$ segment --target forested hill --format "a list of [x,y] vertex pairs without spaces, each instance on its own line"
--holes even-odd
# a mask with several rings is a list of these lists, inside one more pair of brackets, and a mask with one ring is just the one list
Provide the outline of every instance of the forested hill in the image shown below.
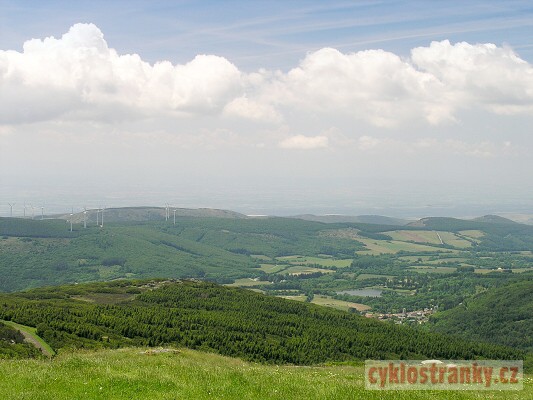
[[9,320],[25,325],[37,327],[37,333],[55,349],[75,348],[112,348],[136,345],[173,345],[205,350],[254,361],[276,363],[310,364],[332,361],[375,359],[402,359],[431,358],[454,359],[491,358],[514,359],[523,355],[519,351],[490,344],[475,343],[401,326],[394,325],[323,307],[272,297],[246,290],[226,287],[199,281],[116,281],[110,282],[36,289],[25,292],[0,295],[0,319]]
[[507,285],[484,292],[470,299],[465,300],[462,304],[454,308],[435,315],[431,319],[434,330],[439,332],[458,335],[471,340],[478,340],[507,345],[533,352],[533,279]]

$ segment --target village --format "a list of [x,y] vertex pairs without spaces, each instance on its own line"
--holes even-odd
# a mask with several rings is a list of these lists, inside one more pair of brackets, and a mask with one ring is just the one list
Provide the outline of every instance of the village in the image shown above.
[[430,308],[425,308],[421,310],[418,310],[407,312],[405,307],[401,313],[373,313],[369,312],[365,313],[365,317],[369,318],[373,318],[381,320],[394,322],[396,324],[407,324],[411,325],[418,324],[422,324],[428,322],[429,316],[436,312],[438,307],[437,306]]

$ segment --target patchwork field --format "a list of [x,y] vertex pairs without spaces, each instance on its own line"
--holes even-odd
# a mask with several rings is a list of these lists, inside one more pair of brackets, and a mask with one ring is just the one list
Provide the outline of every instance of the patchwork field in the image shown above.
[[338,309],[345,311],[348,311],[353,308],[359,311],[365,311],[371,308],[364,304],[344,301],[331,298],[330,296],[315,295],[312,301],[312,303],[324,306],[326,306]]
[[272,283],[268,281],[262,281],[250,278],[240,278],[242,279],[238,279],[233,283],[226,286],[248,287],[264,285],[268,285]]
[[418,243],[425,243],[438,245],[445,244],[460,248],[467,248],[472,246],[471,242],[462,238],[451,232],[441,231],[420,231],[399,230],[395,231],[383,232],[395,240],[402,241],[410,241]]
[[269,274],[272,273],[276,273],[283,270],[287,268],[287,265],[267,264],[260,264],[260,270],[264,271],[264,272]]
[[283,273],[291,275],[296,275],[309,274],[318,272],[323,273],[335,273],[333,272],[335,271],[331,270],[309,267],[305,265],[298,265],[290,267],[283,271]]
[[361,250],[356,252],[359,254],[366,255],[395,254],[400,251],[411,252],[431,252],[440,251],[448,253],[458,252],[456,250],[442,249],[421,244],[398,241],[394,240],[390,241],[377,240],[373,239],[357,239],[366,246],[367,250]]
[[356,280],[360,281],[361,280],[376,278],[391,278],[394,276],[392,275],[387,275],[369,274],[361,274],[357,276]]
[[293,256],[277,257],[276,259],[283,262],[288,262],[292,264],[301,265],[307,264],[308,265],[312,265],[317,264],[326,267],[330,267],[343,268],[347,267],[351,265],[352,259],[335,259],[331,257],[316,257],[296,255],[291,255]]
[[477,230],[462,230],[464,231],[459,231],[458,233],[464,236],[466,236],[473,239],[479,239],[485,236],[485,234],[483,231]]

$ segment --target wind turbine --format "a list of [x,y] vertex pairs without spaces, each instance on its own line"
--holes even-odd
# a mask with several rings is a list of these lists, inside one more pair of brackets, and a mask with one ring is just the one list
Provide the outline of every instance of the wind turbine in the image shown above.
[[174,219],[173,223],[175,226],[176,222],[176,211],[178,210],[174,209],[173,212],[174,216],[173,214]]
[[14,216],[13,215],[12,212],[13,206],[17,203],[8,203],[8,204],[10,207],[10,217]]
[[85,206],[84,208],[84,229],[88,228],[87,227],[86,222],[87,224],[87,210]]
[[73,230],[73,211],[70,215],[70,232],[74,231]]
[[105,205],[101,210],[101,226],[103,229],[104,225],[104,217]]
[[41,220],[44,220],[44,206],[41,206]]
[[99,209],[96,209],[96,224],[98,227],[99,223]]
[[33,221],[34,217],[34,206],[30,204],[30,207],[32,211],[32,215],[31,218]]
[[23,218],[26,218],[26,205],[24,202],[24,205]]

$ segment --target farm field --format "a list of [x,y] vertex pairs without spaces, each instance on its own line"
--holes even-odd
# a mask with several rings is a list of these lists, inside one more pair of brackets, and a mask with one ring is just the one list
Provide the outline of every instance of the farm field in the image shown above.
[[377,255],[382,254],[395,254],[401,251],[408,252],[430,252],[441,251],[444,253],[452,253],[457,252],[457,250],[445,249],[414,243],[410,243],[396,240],[388,241],[362,238],[357,240],[362,242],[367,249],[357,251],[357,254]]
[[400,230],[385,232],[383,232],[395,240],[402,241],[411,241],[423,244],[426,243],[430,244],[441,245],[441,240],[445,244],[460,248],[464,248],[471,247],[471,242],[462,238],[461,238],[452,232],[440,231],[422,231]]
[[318,272],[323,273],[331,273],[335,272],[331,270],[317,268],[309,267],[306,265],[295,265],[297,266],[292,266],[288,268],[283,271],[284,274],[295,275],[309,274]]
[[276,296],[282,298],[289,300],[297,301],[301,302],[305,302],[307,297],[307,296],[304,295],[303,294],[299,295],[284,295]]
[[479,239],[485,236],[485,234],[483,231],[479,230],[461,230],[463,231],[459,231],[458,233],[464,236],[466,236],[473,239]]
[[454,267],[447,267],[435,266],[431,265],[431,266],[430,266],[419,265],[415,266],[408,268],[417,272],[447,274],[456,272],[457,269]]
[[356,280],[360,281],[362,280],[376,278],[391,278],[394,276],[392,275],[388,275],[370,274],[361,274],[357,276]]
[[281,271],[287,268],[288,267],[287,265],[267,264],[260,264],[260,270],[264,272],[269,274],[272,273],[276,273]]
[[372,308],[364,304],[349,302],[332,298],[328,296],[319,295],[315,295],[311,302],[314,304],[331,307],[345,311],[349,311],[351,309],[355,309],[359,311],[365,311]]
[[242,287],[249,287],[272,284],[268,281],[261,281],[256,279],[248,278],[243,278],[235,280],[233,283],[227,285],[227,286]]
[[277,257],[277,260],[291,263],[292,264],[317,264],[326,267],[330,267],[343,268],[348,267],[351,263],[353,259],[335,259],[331,257],[318,257],[295,255],[291,255],[293,256]]
[[428,260],[423,262],[426,264],[439,264],[449,262],[453,262],[464,263],[469,260],[467,258],[457,257],[441,258],[434,260]]

